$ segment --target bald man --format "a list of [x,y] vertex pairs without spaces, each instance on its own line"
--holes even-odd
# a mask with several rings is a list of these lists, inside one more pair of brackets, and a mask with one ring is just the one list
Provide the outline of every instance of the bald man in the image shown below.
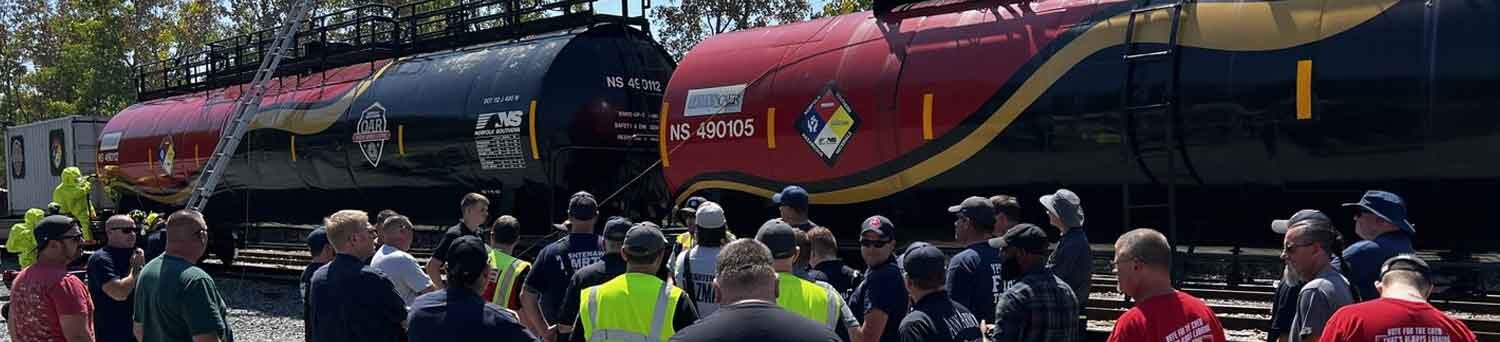
[[107,219],[104,226],[107,240],[106,246],[89,257],[87,268],[89,293],[95,305],[94,327],[97,342],[134,342],[132,326],[132,307],[131,294],[135,287],[145,260],[143,250],[135,247],[138,231],[135,221],[126,215],[114,215]]
[[1155,230],[1142,228],[1130,231],[1120,237],[1115,244],[1115,256],[1111,263],[1118,276],[1118,288],[1122,293],[1138,300],[1138,304],[1119,318],[1108,341],[1165,341],[1169,340],[1192,341],[1226,341],[1222,326],[1211,309],[1199,299],[1172,287],[1171,270],[1172,249],[1165,237]]
[[187,341],[200,342],[233,341],[233,334],[227,318],[227,308],[212,278],[201,269],[193,265],[193,260],[199,260],[205,252],[208,234],[206,223],[201,213],[193,210],[181,210],[168,217],[166,225],[167,239],[165,254],[148,262],[140,272],[133,305],[134,336],[141,341]]

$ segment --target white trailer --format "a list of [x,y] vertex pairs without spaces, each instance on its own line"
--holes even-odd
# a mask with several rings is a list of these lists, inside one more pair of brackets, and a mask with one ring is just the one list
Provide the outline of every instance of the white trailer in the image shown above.
[[[63,169],[69,166],[78,166],[84,175],[90,175],[96,172],[99,135],[108,120],[103,117],[76,115],[10,127],[5,130],[6,147],[5,163],[8,207],[7,212],[9,216],[21,216],[30,208],[45,208],[52,199],[52,193],[61,180],[60,176]],[[115,208],[113,201],[105,195],[100,184],[95,182],[92,187],[91,198],[97,211]]]

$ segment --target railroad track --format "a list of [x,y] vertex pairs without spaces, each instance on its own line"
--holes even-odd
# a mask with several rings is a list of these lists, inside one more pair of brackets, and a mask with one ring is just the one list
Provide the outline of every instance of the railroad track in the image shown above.
[[[1270,303],[1274,296],[1274,289],[1265,284],[1263,290],[1226,289],[1227,285],[1209,282],[1184,282],[1180,289],[1204,300],[1217,315],[1224,328],[1230,330],[1268,330]],[[1134,305],[1116,294],[1117,278],[1096,275],[1093,279],[1093,293],[1086,307],[1086,314],[1090,320],[1114,320]],[[1492,314],[1500,312],[1500,302],[1490,301],[1434,300],[1433,305],[1443,310],[1469,313]],[[1500,320],[1474,318],[1460,319],[1483,340],[1491,340],[1500,341]],[[1247,303],[1225,303],[1225,301],[1238,301]]]
[[[1217,314],[1224,329],[1246,331],[1254,330],[1265,331],[1269,326],[1269,310],[1275,289],[1269,282],[1247,282],[1231,286],[1227,283],[1203,280],[1188,280],[1180,283],[1180,289],[1206,301]],[[211,259],[204,262],[204,268],[221,276],[292,284],[297,282],[303,269],[310,259],[306,251],[292,246],[258,245],[240,251],[236,265],[226,266],[216,260]],[[1092,321],[1113,321],[1134,305],[1117,294],[1118,278],[1111,274],[1094,274],[1092,296],[1086,306],[1087,318]],[[1439,298],[1432,301],[1439,309],[1475,314],[1489,314],[1500,313],[1500,296],[1487,296],[1480,298]],[[1469,318],[1463,320],[1483,341],[1500,341],[1500,320]],[[1105,340],[1110,330],[1092,327],[1088,333],[1089,340]],[[414,255],[424,262],[429,253],[420,250]]]

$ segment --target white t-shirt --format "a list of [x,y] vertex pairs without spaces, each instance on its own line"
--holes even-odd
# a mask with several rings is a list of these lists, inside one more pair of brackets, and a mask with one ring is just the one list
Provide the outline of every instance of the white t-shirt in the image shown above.
[[395,289],[398,294],[408,306],[421,291],[432,285],[431,280],[414,258],[409,254],[390,245],[383,245],[372,258],[371,266],[383,272],[393,284]]
[[[697,246],[687,252],[681,253],[674,263],[674,276],[677,287],[687,290],[697,305],[699,317],[706,317],[716,311],[718,307],[712,283],[715,276],[715,264],[721,249],[719,246],[713,247]],[[691,275],[684,275],[685,265],[684,259],[691,263]],[[690,277],[692,284],[687,285]]]

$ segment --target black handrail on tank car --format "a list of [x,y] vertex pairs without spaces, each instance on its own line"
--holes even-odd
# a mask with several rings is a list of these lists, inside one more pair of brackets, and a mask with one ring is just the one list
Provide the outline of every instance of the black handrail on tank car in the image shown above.
[[[650,32],[646,18],[596,14],[591,0],[427,0],[397,7],[375,4],[358,6],[300,22],[296,42],[277,70],[277,75],[304,73],[353,64],[502,40],[602,23],[613,23],[634,26],[645,32]],[[145,64],[135,68],[138,101],[144,101],[249,82],[274,38],[276,27],[213,42],[200,51]]]

